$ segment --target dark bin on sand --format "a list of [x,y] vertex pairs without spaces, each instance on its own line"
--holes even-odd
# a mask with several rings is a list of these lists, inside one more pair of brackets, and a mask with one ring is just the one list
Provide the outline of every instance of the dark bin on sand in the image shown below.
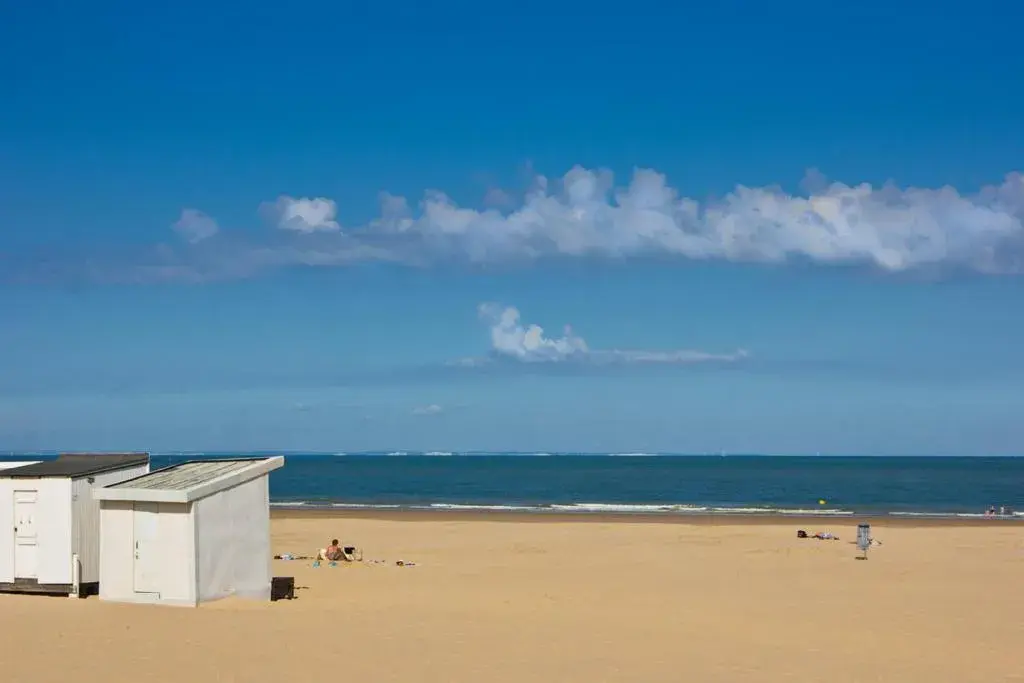
[[273,577],[271,583],[271,601],[275,601],[285,599],[290,600],[295,598],[295,582],[294,577]]

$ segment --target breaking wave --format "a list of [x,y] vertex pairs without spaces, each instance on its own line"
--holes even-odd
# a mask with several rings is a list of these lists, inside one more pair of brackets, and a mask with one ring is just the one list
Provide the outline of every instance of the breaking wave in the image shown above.
[[736,507],[681,504],[637,504],[586,502],[562,504],[470,503],[375,504],[322,501],[272,501],[271,506],[279,508],[307,508],[369,510],[412,510],[541,513],[652,515],[778,515],[828,517],[855,515],[853,510],[833,509],[768,507]]

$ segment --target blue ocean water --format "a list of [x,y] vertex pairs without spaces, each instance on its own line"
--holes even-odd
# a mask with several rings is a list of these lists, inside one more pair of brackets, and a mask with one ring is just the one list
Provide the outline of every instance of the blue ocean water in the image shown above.
[[[820,514],[982,514],[989,506],[1006,507],[1008,514],[1024,510],[1024,458],[936,457],[846,457],[613,455],[443,454],[360,454],[286,454],[286,465],[270,475],[270,493],[274,505],[301,506],[516,509],[541,511],[706,513],[809,512]],[[224,457],[229,454],[153,454],[152,469],[198,457]]]

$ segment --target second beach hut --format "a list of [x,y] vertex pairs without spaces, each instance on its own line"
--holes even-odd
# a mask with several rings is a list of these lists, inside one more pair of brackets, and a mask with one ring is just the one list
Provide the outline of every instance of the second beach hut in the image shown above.
[[149,471],[149,455],[145,453],[60,454],[57,458],[9,466],[6,462],[0,472],[0,591],[63,594],[82,596],[97,591],[99,576],[100,529],[99,506],[90,493],[93,489],[139,476]]
[[233,595],[263,600],[270,599],[271,569],[269,514],[269,473],[285,464],[283,456],[259,458],[207,459],[184,462],[117,484],[92,491],[100,506],[101,545],[100,554],[100,600],[194,606],[200,603]]

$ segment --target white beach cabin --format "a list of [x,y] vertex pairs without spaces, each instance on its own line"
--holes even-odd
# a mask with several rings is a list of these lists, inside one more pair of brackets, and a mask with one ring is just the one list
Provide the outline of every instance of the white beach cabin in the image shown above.
[[259,458],[194,460],[152,472],[147,475],[93,491],[101,506],[100,596],[102,600],[189,606],[233,595],[263,600],[270,599],[271,567],[269,511],[269,473],[285,464],[283,456]]
[[149,470],[149,455],[145,453],[63,454],[53,459],[0,468],[0,591],[63,594],[84,596],[97,593],[99,578],[100,525],[98,504],[91,495],[91,489],[146,474]]

